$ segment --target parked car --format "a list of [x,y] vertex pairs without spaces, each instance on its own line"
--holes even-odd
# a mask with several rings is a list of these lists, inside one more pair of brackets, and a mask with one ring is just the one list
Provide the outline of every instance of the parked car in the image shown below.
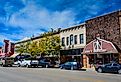
[[48,68],[49,67],[54,67],[55,66],[55,62],[45,59],[41,59],[40,61],[39,59],[39,64],[37,65]]
[[22,66],[26,67],[30,67],[35,66],[33,67],[38,67],[38,60],[28,59],[23,59],[19,60],[15,62],[14,61],[14,65],[17,65],[19,67],[24,67]]
[[0,65],[3,66],[12,66],[14,63],[14,58],[8,57],[2,57],[4,58],[0,58]]
[[67,62],[65,63],[60,65],[60,68],[63,69],[69,69],[74,70],[75,69],[79,69],[83,66],[77,62]]
[[121,64],[120,64],[113,62],[115,63],[110,63],[102,65],[100,65],[95,68],[97,72],[101,73],[104,72],[115,72],[121,74]]

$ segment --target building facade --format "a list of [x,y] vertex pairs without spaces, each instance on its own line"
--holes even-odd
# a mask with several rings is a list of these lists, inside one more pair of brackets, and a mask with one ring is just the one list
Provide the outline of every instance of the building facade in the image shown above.
[[[93,53],[91,52],[86,54],[83,59],[87,58],[85,59],[88,59],[83,62],[87,62],[85,64],[85,67],[90,67],[91,61],[92,58],[94,61],[94,56],[95,54],[97,58],[97,54],[100,54],[100,59],[102,54],[102,61],[105,56],[105,60],[104,58],[105,61],[111,60],[108,62],[106,63],[108,63],[114,60],[115,56],[119,59],[116,60],[120,63],[121,63],[121,12],[120,10],[115,12],[114,12],[104,15],[91,19],[86,21],[86,44],[87,44],[96,39],[96,35],[99,34],[100,34],[100,38],[107,41],[111,42],[115,47],[117,49],[118,53],[110,52],[111,53],[102,52],[104,53],[99,53],[99,52],[91,54]],[[105,46],[107,46],[106,44]],[[106,58],[107,56],[107,60]],[[91,47],[90,48],[91,50]],[[93,57],[90,57],[91,56]],[[93,63],[94,65],[94,62]]]
[[[67,61],[75,61],[80,62],[82,63],[84,67],[89,68],[87,67],[92,67],[94,63],[95,64],[99,62],[99,61],[104,63],[108,63],[112,61],[116,61],[120,63],[121,63],[121,12],[120,10],[115,12],[114,12],[104,15],[93,18],[86,21],[84,22],[86,23],[74,26],[64,29],[61,30],[57,32],[53,32],[53,34],[49,37],[55,36],[59,36],[60,38],[60,43],[61,47],[60,52],[60,59],[61,63],[63,63]],[[25,43],[32,40],[34,42],[39,43],[44,36],[42,35],[43,36],[34,37],[30,39],[16,43],[16,46],[20,45],[21,43]]]
[[8,40],[4,40],[4,44],[3,47],[0,47],[0,56],[5,57],[9,57],[14,54],[14,43],[13,43]]
[[[41,34],[38,36],[29,38],[29,39],[17,42],[16,44],[15,42],[15,45],[16,49],[15,47],[16,50],[20,48],[22,45],[26,47],[22,47],[24,48],[28,50],[28,49],[32,49],[33,48],[29,48],[33,46],[37,48],[35,49],[39,51],[35,54],[35,53],[33,54],[37,57],[44,57],[45,58],[54,60],[55,58],[56,60],[60,57],[56,57],[58,56],[59,53],[59,51],[57,55],[57,53],[54,53],[55,50],[53,48],[51,51],[49,47],[52,47],[51,45],[50,44],[49,40],[50,41],[51,41],[55,38],[57,39],[58,37],[60,39],[59,35],[60,36],[59,34],[60,30],[60,29],[57,30],[52,32],[48,32]],[[51,46],[48,46],[48,49],[49,49],[48,52],[50,51],[51,52],[47,54],[45,52],[44,54],[45,48],[46,50],[47,51],[46,45],[49,45]],[[33,55],[32,52],[28,51],[27,52],[25,51],[20,53],[22,54],[26,53],[24,54],[29,53],[31,55]],[[55,47],[56,45],[57,47],[57,43],[56,41],[54,41],[52,42],[56,42],[55,44],[56,44]],[[58,46],[60,46],[59,43],[58,44]],[[25,46],[29,45],[28,46],[28,47]],[[51,54],[52,51],[53,53]],[[43,49],[43,53],[42,51]],[[44,45],[41,45],[42,44]],[[57,52],[57,49],[56,51]]]
[[61,63],[63,63],[67,61],[73,61],[74,60],[75,61],[82,62],[82,54],[81,54],[85,45],[86,45],[86,31],[85,24],[80,24],[82,25],[78,25],[67,28],[66,29],[62,29],[60,33],[61,47],[60,53],[61,57]]

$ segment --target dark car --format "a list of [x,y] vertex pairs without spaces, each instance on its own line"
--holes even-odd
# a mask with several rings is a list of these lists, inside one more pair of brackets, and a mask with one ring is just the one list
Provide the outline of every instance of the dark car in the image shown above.
[[109,72],[114,73],[115,72],[121,74],[121,64],[115,63],[107,63],[109,64],[99,65],[99,66],[95,68],[97,72],[101,73],[104,72]]
[[73,70],[76,69],[80,69],[82,67],[81,64],[80,64],[77,62],[67,62],[65,63],[60,65],[60,68],[63,69],[69,69]]
[[53,62],[49,60],[45,59],[40,59],[42,60],[39,60],[38,66],[46,67],[46,68],[50,67],[54,67],[55,66],[55,62]]

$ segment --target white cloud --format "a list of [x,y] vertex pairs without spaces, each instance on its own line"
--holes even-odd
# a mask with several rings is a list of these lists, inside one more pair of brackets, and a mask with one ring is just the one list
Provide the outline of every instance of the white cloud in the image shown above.
[[14,28],[22,28],[23,33],[15,34],[15,32],[12,36],[12,34],[4,34],[1,36],[0,37],[2,37],[1,41],[3,41],[3,39],[7,39],[12,40],[15,38],[18,39],[22,39],[26,37],[30,37],[34,35],[34,36],[38,36],[39,34],[44,32],[45,31],[39,29],[43,29],[50,30],[50,28],[58,28],[62,27],[62,28],[70,26],[76,24],[74,23],[78,23],[75,20],[75,15],[76,17],[75,12],[74,14],[71,10],[55,11],[50,11],[47,9],[41,6],[39,7],[33,2],[32,1],[22,0],[24,4],[26,4],[25,8],[22,9],[18,11],[13,13],[11,16],[10,20],[6,22],[4,22],[7,27],[12,26]]
[[37,30],[41,28],[45,28],[46,26],[46,29],[61,27],[65,27],[75,24],[74,17],[75,19],[75,14],[71,11],[67,10],[60,12],[59,11],[51,12],[48,10],[42,7],[37,8],[39,7],[35,7],[37,6],[33,3],[29,3],[25,8],[14,14],[12,16],[9,22],[10,25],[15,26],[19,26],[23,28],[24,30],[25,28],[25,31],[31,32],[31,30],[34,31],[32,30]]
[[20,40],[26,37],[25,36],[23,33],[19,34],[14,34],[16,33],[12,34],[4,33],[0,33],[0,42],[3,42],[5,40],[3,39],[10,40],[12,42],[16,42],[17,39]]

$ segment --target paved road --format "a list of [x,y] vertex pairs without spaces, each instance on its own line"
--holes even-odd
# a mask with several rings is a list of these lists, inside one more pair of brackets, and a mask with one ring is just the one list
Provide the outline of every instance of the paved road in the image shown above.
[[121,75],[116,74],[100,73],[93,72],[79,71],[63,70],[58,69],[44,68],[25,68],[9,67],[0,67],[0,82],[121,82]]

